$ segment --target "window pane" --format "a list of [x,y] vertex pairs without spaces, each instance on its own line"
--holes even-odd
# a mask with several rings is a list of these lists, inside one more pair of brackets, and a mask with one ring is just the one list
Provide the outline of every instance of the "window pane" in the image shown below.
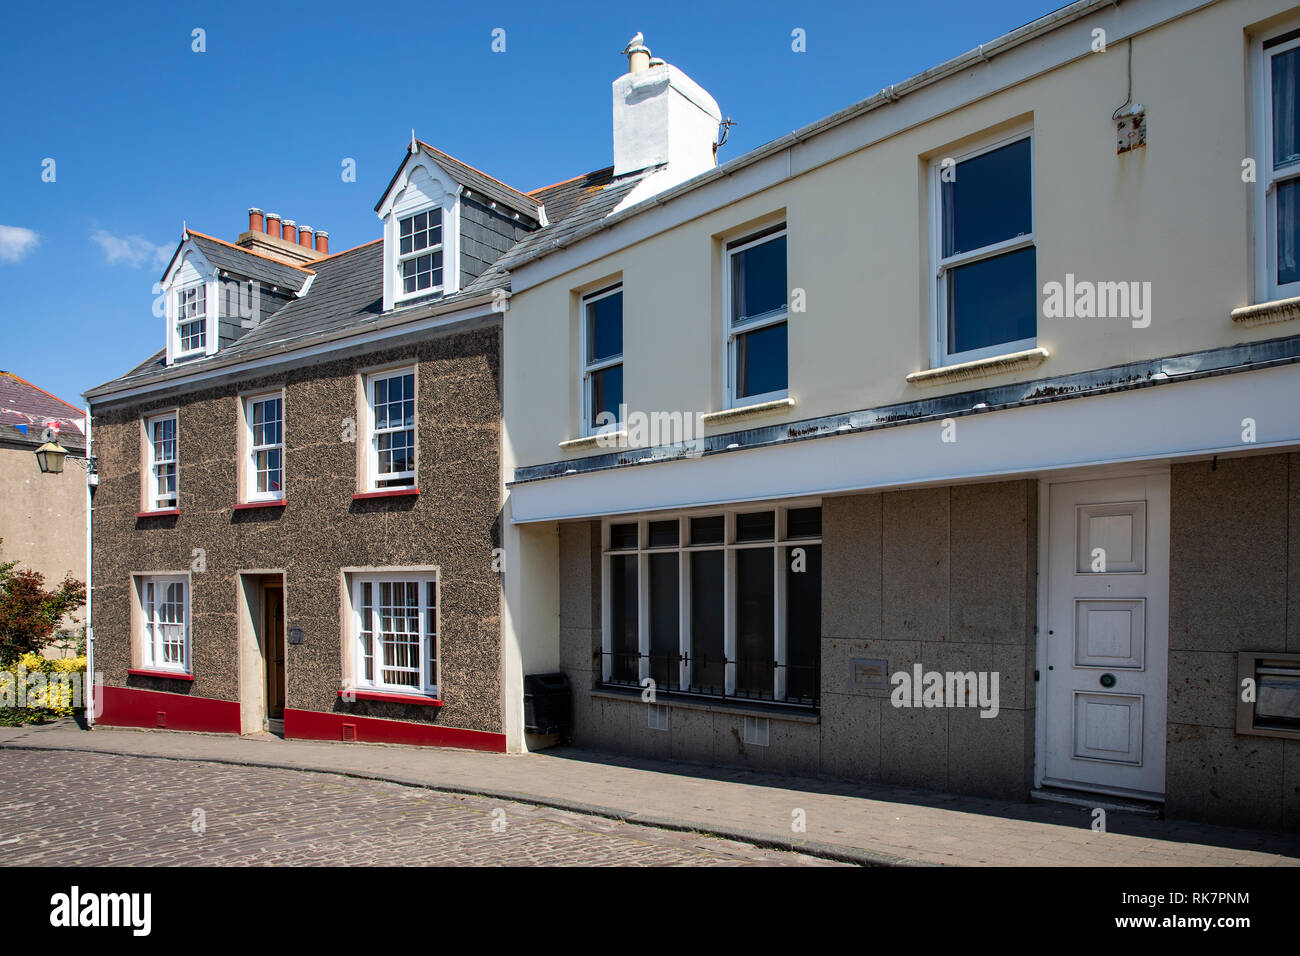
[[787,338],[787,325],[783,322],[741,335],[736,337],[737,361],[737,397],[753,396],[786,389],[788,381]]
[[736,694],[742,696],[771,698],[773,691],[774,621],[774,550],[769,548],[736,550]]
[[690,648],[692,689],[700,692],[721,694],[725,686],[724,653],[724,551],[703,551],[690,553],[691,609],[691,643]]
[[611,588],[610,625],[611,629],[610,650],[611,680],[635,683],[639,680],[638,657],[638,598],[637,555],[617,555],[610,558]]
[[635,549],[638,544],[638,526],[635,522],[610,525],[610,548],[614,550]]
[[976,249],[1032,231],[1032,213],[1030,159],[1030,140],[1027,138],[959,163],[951,172],[955,181],[941,183],[943,214],[943,256],[947,256]]
[[[620,421],[620,408],[623,402],[622,365],[615,365],[593,373],[590,378],[591,398],[590,402],[591,416],[590,427],[594,429],[606,424]],[[603,411],[609,413],[603,418],[599,417]]]
[[679,533],[679,521],[674,520],[655,521],[649,522],[648,527],[649,547],[672,547],[678,545]]
[[753,318],[785,310],[787,298],[786,236],[781,236],[732,255],[732,323],[736,325]]
[[1300,281],[1300,256],[1297,249],[1300,238],[1300,179],[1277,184],[1276,196],[1277,220],[1277,284]]
[[953,354],[1035,337],[1038,305],[1036,282],[1036,251],[1031,247],[948,270],[948,353]]
[[360,629],[359,638],[362,646],[363,662],[363,675],[366,682],[374,681],[373,664],[373,629],[374,623],[373,596],[373,586],[369,581],[361,584]]
[[787,538],[812,537],[820,537],[822,530],[821,507],[789,509],[786,516],[786,534]]
[[1273,160],[1275,168],[1300,160],[1300,144],[1297,140],[1297,128],[1300,124],[1300,102],[1297,98],[1297,70],[1300,65],[1300,47],[1271,57],[1272,86]]
[[720,544],[724,542],[725,522],[724,516],[719,515],[691,519],[690,525],[691,543],[695,545],[710,544]]
[[587,303],[587,320],[588,362],[597,361],[621,355],[623,350],[623,326],[622,317],[623,295],[621,291]]
[[418,582],[412,581],[380,582],[380,648],[382,656],[380,671],[380,681],[385,684],[407,687],[420,687],[422,673],[420,657],[421,643]]
[[775,536],[775,513],[771,511],[765,512],[744,513],[736,515],[736,541],[741,542],[766,541],[773,540]]
[[[786,699],[810,703],[818,698],[818,672],[821,633],[821,545],[803,545],[786,551]],[[802,557],[792,554],[797,550],[803,552]]]
[[649,558],[651,676],[659,687],[678,689],[680,685],[680,649],[679,554],[674,552],[652,554]]

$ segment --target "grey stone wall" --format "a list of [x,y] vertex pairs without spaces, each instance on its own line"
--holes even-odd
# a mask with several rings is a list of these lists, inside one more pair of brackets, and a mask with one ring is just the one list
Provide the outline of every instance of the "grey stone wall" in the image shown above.
[[1171,472],[1171,547],[1169,700],[1167,736],[1167,814],[1174,816],[1292,830],[1300,830],[1300,741],[1236,734],[1237,651],[1300,652],[1300,454],[1278,454],[1175,465]]
[[[285,568],[286,627],[303,627],[306,643],[287,647],[287,707],[437,723],[501,734],[499,579],[492,569],[492,548],[498,545],[500,441],[500,328],[494,326],[433,339],[404,348],[373,352],[158,401],[95,408],[95,439],[101,477],[94,504],[94,543],[96,664],[109,684],[238,701],[237,583],[240,570]],[[340,567],[440,566],[442,709],[375,702],[341,703]],[[345,420],[358,421],[356,372],[384,362],[418,362],[418,496],[355,501],[358,443],[343,440]],[[192,574],[191,617],[193,683],[130,675],[130,591],[133,573],[189,569],[196,547],[206,554],[206,571]],[[238,394],[254,388],[285,388],[286,507],[236,512]],[[140,518],[141,415],[179,404],[180,486],[178,518]]]
[[[1033,481],[1016,481],[824,499],[823,503],[823,584],[822,703],[820,716],[771,717],[769,746],[747,746],[743,739],[743,709],[663,698],[671,706],[668,732],[649,729],[645,704],[590,689],[599,684],[600,616],[599,523],[570,524],[560,527],[561,593],[561,665],[575,685],[575,740],[580,744],[616,752],[889,783],[1023,799],[1032,785],[1034,709],[1033,669],[1036,596],[1037,490]],[[977,708],[904,709],[891,706],[888,691],[854,686],[850,669],[853,658],[884,659],[891,674],[920,662],[926,670],[999,671],[1000,709],[997,718],[980,718]]]

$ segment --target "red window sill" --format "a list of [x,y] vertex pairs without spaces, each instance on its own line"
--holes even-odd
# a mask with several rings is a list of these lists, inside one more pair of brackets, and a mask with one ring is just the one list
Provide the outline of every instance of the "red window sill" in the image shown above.
[[175,516],[179,515],[179,509],[163,509],[165,510],[145,511],[136,513],[136,519],[145,518]]
[[162,678],[167,678],[192,682],[194,679],[193,675],[183,673],[163,670],[141,669],[128,669],[128,675]]
[[349,691],[339,690],[337,695],[341,698],[348,694],[359,700],[379,701],[422,706],[430,706],[439,707],[443,706],[443,700],[423,695],[414,695],[358,690]]
[[237,511],[242,510],[250,510],[255,509],[284,507],[287,503],[286,499],[277,499],[242,503],[234,504],[233,509]]
[[352,500],[359,500],[403,496],[418,496],[420,492],[418,488],[404,488],[372,492],[357,493],[352,496]]

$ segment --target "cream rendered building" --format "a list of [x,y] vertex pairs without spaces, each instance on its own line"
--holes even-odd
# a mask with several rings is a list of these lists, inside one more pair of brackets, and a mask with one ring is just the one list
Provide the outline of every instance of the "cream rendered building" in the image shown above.
[[[614,83],[615,185],[635,183],[613,211],[513,261],[504,348],[507,702],[526,674],[564,671],[573,683],[575,741],[610,751],[1019,798],[1101,794],[1159,804],[1172,816],[1300,828],[1300,317],[1300,202],[1300,8],[1285,0],[1083,0],[715,168],[716,103],[676,69],[632,51],[629,73]],[[515,750],[533,744],[516,712],[506,734]]]

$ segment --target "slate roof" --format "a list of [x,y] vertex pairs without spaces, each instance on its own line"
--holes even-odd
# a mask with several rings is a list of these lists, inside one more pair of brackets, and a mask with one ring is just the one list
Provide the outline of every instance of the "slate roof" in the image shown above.
[[544,205],[548,221],[553,224],[558,223],[568,216],[592,189],[604,187],[613,180],[613,166],[603,169],[592,172],[545,187],[530,191],[528,195]]
[[[539,201],[422,141],[416,140],[418,147],[427,154],[459,184],[529,218],[535,223],[539,223],[541,214]],[[375,207],[377,211],[401,173],[404,160],[385,188],[380,200]]]
[[359,330],[382,314],[383,300],[382,264],[382,239],[312,262],[317,274],[306,297],[293,300],[220,353],[226,355],[258,352],[333,331],[353,327]]
[[[588,174],[596,177],[594,185],[582,185],[559,196],[561,204],[567,204],[568,214],[559,221],[551,220],[551,225],[524,237],[485,271],[476,282],[497,282],[508,286],[510,269],[526,260],[538,257],[548,251],[565,245],[610,215],[641,180],[640,176],[602,183],[597,174]],[[546,188],[555,190],[574,181]]]
[[[534,257],[562,245],[608,216],[640,180],[640,175],[615,181],[610,167],[525,194],[498,183],[493,192],[487,187],[497,182],[463,164],[456,165],[482,178],[469,188],[489,196],[505,190],[521,198],[540,217],[540,204],[545,203],[548,225],[529,233],[459,292],[412,303],[385,315],[383,311],[383,248],[381,239],[314,261],[302,268],[283,265],[200,233],[189,231],[189,236],[216,267],[288,288],[303,287],[308,276],[314,275],[305,295],[292,300],[256,327],[214,355],[166,366],[164,348],[121,376],[87,391],[85,396],[102,399],[134,387],[180,378],[219,362],[222,367],[240,359],[252,359],[304,346],[332,333],[361,332],[410,308],[432,302],[448,305],[477,298],[496,289],[509,289],[511,265],[525,257]],[[446,156],[421,143],[441,163]],[[459,169],[448,168],[449,174],[462,175]]]
[[314,262],[312,268],[292,266],[192,230],[187,230],[187,236],[214,267],[296,293],[300,291],[314,271]]
[[84,451],[84,411],[61,400],[35,385],[10,372],[0,370],[0,442],[36,446],[43,444],[45,428],[57,424],[60,442],[71,451]]

